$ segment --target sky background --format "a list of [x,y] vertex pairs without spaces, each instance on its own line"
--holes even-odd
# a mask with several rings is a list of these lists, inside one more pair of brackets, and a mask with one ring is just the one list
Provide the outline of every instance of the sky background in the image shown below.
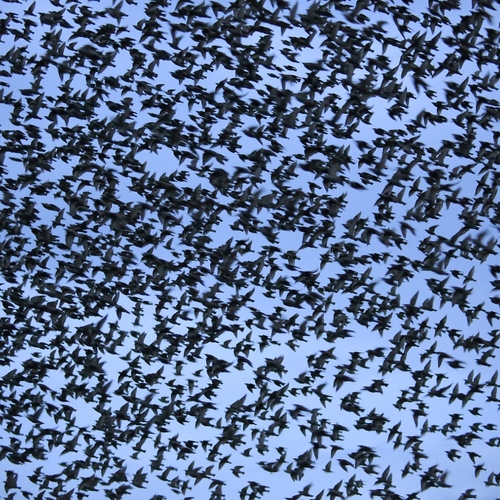
[[[25,343],[18,351],[4,332],[2,414],[29,388],[45,402],[35,432],[45,428],[65,432],[65,422],[53,417],[63,404],[56,396],[81,377],[66,352],[89,357],[96,351],[75,334],[81,326],[98,324],[103,335],[126,336],[113,352],[100,352],[103,373],[91,371],[81,398],[68,397],[64,404],[73,409],[74,429],[55,445],[44,435],[40,442],[49,449],[45,459],[17,465],[7,458],[15,440],[28,447],[34,406],[15,417],[20,432],[12,434],[9,418],[3,418],[1,470],[6,478],[11,471],[18,475],[17,488],[5,492],[21,499],[23,492],[39,493],[29,478],[39,466],[46,478],[92,453],[100,485],[84,493],[81,479],[95,474],[91,467],[63,483],[63,492],[79,491],[91,498],[106,498],[104,490],[119,487],[119,482],[108,482],[121,467],[130,483],[137,473],[148,473],[144,491],[131,490],[131,495],[172,497],[176,484],[157,478],[170,466],[169,479],[190,480],[183,498],[236,498],[253,481],[266,486],[262,498],[290,498],[309,484],[313,497],[338,485],[343,494],[350,479],[363,481],[362,498],[368,498],[382,472],[389,466],[395,492],[404,498],[417,491],[419,498],[455,499],[471,487],[479,498],[493,498],[495,488],[484,485],[491,473],[499,474],[497,447],[485,443],[498,437],[498,430],[483,428],[498,421],[498,401],[486,402],[494,386],[487,385],[464,407],[459,399],[449,401],[453,388],[466,393],[467,380],[490,381],[497,370],[494,356],[489,367],[477,363],[483,352],[455,346],[447,331],[435,333],[442,319],[466,339],[478,334],[487,341],[496,335],[497,319],[485,313],[498,308],[493,304],[490,265],[498,263],[496,253],[481,263],[464,250],[442,268],[442,274],[412,269],[410,262],[426,258],[421,242],[428,237],[430,243],[451,238],[463,227],[464,206],[445,200],[455,192],[459,198],[477,199],[493,182],[484,156],[475,162],[451,153],[435,166],[448,141],[455,142],[465,127],[453,122],[463,110],[443,109],[444,123],[427,124],[407,136],[409,145],[420,142],[426,152],[418,159],[412,147],[396,151],[372,186],[363,182],[372,171],[359,159],[375,145],[374,156],[381,162],[384,152],[376,142],[382,131],[404,131],[425,111],[435,113],[437,101],[445,103],[450,84],[470,86],[474,75],[498,74],[498,66],[465,62],[457,75],[446,71],[424,79],[434,96],[414,87],[413,73],[424,63],[418,59],[406,74],[398,64],[405,49],[384,46],[384,35],[372,41],[359,65],[352,63],[352,83],[366,78],[366,59],[384,57],[409,100],[406,114],[395,120],[387,114],[394,101],[375,96],[366,100],[371,116],[347,140],[332,133],[345,128],[343,112],[335,123],[335,113],[348,103],[354,87],[340,74],[313,99],[327,103],[320,122],[326,125],[321,149],[306,152],[301,138],[315,120],[300,108],[311,66],[325,57],[318,81],[327,81],[339,64],[327,52],[324,35],[316,31],[309,47],[290,57],[291,37],[308,37],[314,32],[297,24],[286,28],[262,23],[268,29],[245,38],[245,48],[267,43],[274,67],[259,66],[257,80],[244,88],[227,40],[217,37],[207,45],[232,58],[228,68],[196,53],[197,41],[190,31],[172,30],[172,23],[182,24],[181,8],[198,3],[181,2],[164,7],[163,39],[154,45],[170,55],[149,71],[130,79],[129,89],[109,87],[132,67],[132,58],[146,55],[145,69],[153,58],[140,34],[147,4],[67,3],[61,18],[42,14],[62,8],[38,0],[34,6],[4,2],[4,15],[20,30],[28,8],[34,21],[45,20],[33,29],[29,42],[10,31],[2,36],[3,61],[16,59],[9,50],[25,46],[24,57],[44,57],[43,37],[49,31],[64,44],[59,62],[90,42],[73,36],[76,17],[89,9],[106,13],[87,28],[95,31],[106,22],[119,27],[131,40],[93,80],[86,78],[92,66],[82,57],[79,72],[70,80],[53,64],[40,81],[43,103],[35,120],[26,109],[34,77],[30,69],[12,72],[13,63],[4,62],[1,81],[4,99],[0,106],[4,143],[4,208],[9,198],[13,206],[4,213],[28,242],[12,259],[16,283],[2,283],[5,330],[37,329],[50,315],[32,313],[18,323],[8,304],[10,290],[19,284],[23,297],[49,302],[51,287],[37,284],[25,261],[37,244],[37,234],[49,227],[62,245],[45,261],[46,282],[74,297],[82,318],[68,317],[63,338],[50,326],[36,348]],[[170,418],[161,431],[153,421],[141,452],[134,458],[139,437],[118,445],[105,471],[106,458],[92,445],[107,438],[101,429],[96,397],[85,399],[103,380],[109,384],[105,409],[134,418],[142,412],[131,395],[161,408],[179,399],[186,410],[186,421]],[[167,227],[172,233],[157,245],[138,246],[115,234],[120,216],[91,221],[87,235],[101,253],[86,258],[97,296],[109,288],[116,304],[91,315],[86,307],[93,292],[67,272],[58,275],[59,261],[73,263],[86,250],[83,239],[67,237],[73,227],[97,211],[117,214],[125,208],[137,209],[136,237],[148,226],[153,233]],[[416,19],[402,35],[390,13],[367,11],[364,25],[330,6],[332,26],[348,35],[378,24],[396,40],[431,39],[441,32],[432,58],[435,68],[457,49],[446,44],[458,22],[475,7],[465,1],[460,9],[446,12],[451,25],[425,31],[420,25],[424,3],[407,7]],[[402,309],[387,309],[388,327],[381,332],[361,312],[398,298],[400,304],[420,305],[433,298],[432,306],[410,324],[416,330],[427,324],[428,336],[409,351],[405,361],[411,370],[380,373],[383,360],[407,331]],[[39,126],[41,151],[69,148],[70,154],[51,161],[52,169],[39,172],[37,183],[54,183],[45,195],[34,191],[29,180],[10,190],[8,180],[23,176],[23,154],[8,151],[8,132],[28,125]],[[147,295],[133,295],[105,270],[105,262],[120,261],[119,252],[127,250],[135,257],[122,281],[139,285],[156,271],[148,252],[172,265],[187,262],[183,272],[204,272],[196,300],[176,272],[166,272],[160,289],[147,288]],[[255,151],[269,148],[270,139],[252,137],[260,126],[272,124],[276,115],[258,117],[254,107],[279,89],[292,94],[286,110],[299,125],[274,138],[276,151],[261,166],[251,160]],[[105,83],[107,96],[91,119],[58,119],[54,128],[69,135],[53,139],[48,125],[53,107],[69,104],[57,101],[67,88],[75,103],[89,101],[98,87],[95,81]],[[147,85],[158,86],[169,117],[167,131],[181,121],[191,143],[150,146],[159,108],[147,108]],[[87,129],[122,120],[131,125],[128,137],[115,133],[93,141],[97,154],[88,169],[66,127]],[[317,313],[307,301],[295,306],[288,293],[266,292],[265,281],[286,280],[301,295],[312,291],[297,279],[305,272],[318,273],[317,283],[328,300]],[[309,207],[343,201],[326,244],[303,248],[304,229],[323,222]],[[312,449],[310,428],[323,425],[329,433],[338,424],[347,428],[338,442],[325,436],[312,465],[295,482],[284,469]],[[222,283],[215,295],[221,265],[213,258],[217,247],[222,261],[236,244],[249,250],[225,266],[241,279],[239,295],[252,293],[248,303],[231,314],[226,305],[238,294],[236,288]],[[196,394],[212,382],[211,356],[229,362],[205,416],[217,427],[196,424]],[[435,193],[444,203],[435,219],[415,221],[419,194],[429,194],[434,170],[440,170],[450,191]],[[232,417],[226,410],[245,395],[247,429],[239,422],[243,443],[235,449],[224,443],[213,457],[214,446]],[[467,286],[469,311],[484,302],[484,310],[472,321],[451,301],[444,303],[430,289],[429,280],[446,280],[446,288]],[[330,166],[347,180],[327,187],[310,162],[329,163],[328,146],[351,156],[349,166]],[[28,379],[15,387],[8,383],[13,369],[19,372],[30,359],[53,360],[54,366],[35,387]],[[468,233],[496,250],[495,191],[491,196],[491,207],[478,215],[478,227]],[[179,189],[178,205],[165,198],[163,212],[146,208],[153,203],[141,185],[158,181],[170,177],[159,189]],[[197,328],[208,330],[216,325],[221,336],[204,344],[198,358],[187,358],[185,338]],[[268,372],[268,392],[283,390],[284,396],[273,406],[268,403],[269,394],[255,383],[258,369],[281,357],[286,373]],[[429,361],[431,374],[418,400],[394,407]],[[384,356],[371,358],[340,387],[334,381],[356,354],[365,357],[380,347]],[[294,200],[288,213],[275,204],[287,202],[274,172],[295,162],[295,176],[285,183]],[[360,467],[340,466],[363,446],[373,448],[374,475]],[[241,121],[234,130],[241,146],[236,151],[212,144],[237,114]],[[451,488],[421,490],[421,474],[436,464]],[[201,225],[204,237],[196,227],[197,211],[209,198],[228,208]],[[305,395],[302,381],[313,370],[311,357],[332,350],[332,355]],[[240,226],[245,196],[259,227],[269,226],[276,239]],[[412,457],[409,436],[419,436],[423,455],[420,471],[400,476]],[[388,419],[380,433],[355,428],[357,421],[373,411]],[[393,219],[379,227],[374,225],[381,195],[391,192]],[[241,178],[240,192],[225,190],[212,173],[218,169]],[[364,231],[369,227],[391,230],[405,238],[400,248]],[[386,280],[391,266],[402,265],[413,273],[395,289]],[[315,3],[301,2],[280,14],[281,19],[312,15]],[[472,152],[476,159],[482,143],[493,145],[493,129],[477,127]],[[123,177],[119,159],[129,154],[145,165],[144,174],[130,171]],[[345,242],[356,245],[355,255],[371,257],[347,268],[341,259]],[[276,213],[288,219],[302,202],[305,211],[288,230],[276,230]],[[277,435],[258,442],[266,428],[285,414],[288,427]],[[115,192],[101,188],[95,164],[116,178]],[[367,282],[349,293],[334,285],[349,279],[349,271]],[[217,20],[224,17],[215,3],[208,4],[203,21],[217,29]],[[23,223],[21,206],[34,201],[39,214],[36,223]],[[359,391],[360,415],[341,409],[343,399]],[[148,359],[144,346],[152,346],[162,331],[166,338],[158,344],[164,359]],[[19,125],[12,124],[12,107],[4,97],[10,93],[22,104]],[[468,433],[472,426],[481,437],[464,449],[453,437]],[[246,22],[251,3],[233,9],[233,25]],[[492,18],[479,28],[478,37],[498,27],[498,12],[491,10]],[[189,260],[189,224],[202,258]],[[176,441],[192,444],[193,452],[181,458],[171,444]],[[250,107],[231,114],[228,104],[234,94]],[[403,442],[396,450],[387,432],[399,424]],[[198,466],[210,472],[197,485],[187,473]],[[266,472],[267,464],[278,460],[284,449],[287,457],[279,472]],[[391,183],[401,172],[401,165],[414,161],[410,178]],[[249,360],[239,370],[235,346],[254,348],[243,354]],[[454,413],[461,416],[460,427],[445,434],[440,430],[452,421]],[[363,390],[379,378],[387,384],[382,393]],[[115,423],[119,430],[138,433],[131,419]],[[177,71],[194,72],[205,65],[201,77],[176,78]],[[214,92],[215,105],[198,98],[197,91]],[[162,445],[166,447],[158,471],[150,468]],[[428,396],[431,388],[449,386],[443,398]],[[205,116],[210,124],[205,145],[199,126]],[[343,321],[350,337],[331,339]],[[75,198],[64,197],[61,178],[69,182]],[[61,455],[65,443],[78,436],[75,450]],[[167,337],[181,339],[178,352],[170,352]],[[378,89],[388,72],[376,69],[374,77]],[[157,308],[161,287],[172,300]],[[472,113],[482,114],[474,96],[468,93]],[[250,266],[261,267],[254,279],[242,274]],[[305,341],[293,343],[293,328],[303,331]],[[297,404],[309,409],[295,419],[291,418]],[[126,371],[132,360],[138,367],[133,380]],[[457,448],[460,458],[452,462],[445,452]],[[480,92],[494,104],[499,92]],[[275,271],[266,255],[274,244]],[[365,217],[366,225],[355,234],[355,223]],[[361,298],[360,313],[352,311],[356,296]],[[75,199],[84,199],[91,209],[78,208]],[[213,303],[213,312],[203,321],[207,303]],[[285,326],[273,335],[273,326],[281,320]],[[236,478],[231,469],[242,465],[242,475]],[[428,350],[450,355],[442,361]],[[263,2],[272,13],[278,4]],[[142,418],[152,420],[156,411],[151,410]],[[474,465],[485,464],[476,478]],[[457,175],[472,162],[469,174]],[[415,415],[423,403],[426,415]],[[130,116],[119,117],[126,105]],[[459,359],[460,369],[447,363]],[[253,411],[260,401],[265,411]],[[162,370],[158,380],[148,376]],[[423,433],[423,426],[439,430]],[[468,411],[481,407],[479,416]]]

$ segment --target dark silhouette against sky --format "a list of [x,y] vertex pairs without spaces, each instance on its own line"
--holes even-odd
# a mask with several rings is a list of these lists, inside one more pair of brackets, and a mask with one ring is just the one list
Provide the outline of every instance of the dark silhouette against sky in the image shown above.
[[429,499],[494,498],[500,484],[498,412],[499,224],[499,9],[496,1],[290,1],[278,0],[116,2],[40,1],[3,3],[0,21],[1,226],[0,245],[0,470],[6,498],[49,499],[97,498],[264,499],[336,498]]

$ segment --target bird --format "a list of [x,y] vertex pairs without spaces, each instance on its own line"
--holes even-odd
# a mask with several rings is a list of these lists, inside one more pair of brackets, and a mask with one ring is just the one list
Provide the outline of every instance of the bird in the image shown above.
[[[418,473],[421,490],[452,487],[460,498],[480,496],[484,485],[499,485],[490,458],[479,453],[481,446],[498,447],[490,414],[497,406],[498,288],[498,132],[497,5],[480,0],[471,4],[370,1],[347,2],[233,1],[114,1],[109,5],[51,0],[50,4],[7,1],[1,18],[0,249],[1,274],[0,417],[4,427],[0,455],[6,464],[3,479],[6,496],[83,498],[91,492],[114,499],[140,492],[158,498],[233,497],[341,498],[354,495],[397,498]],[[365,439],[383,433],[406,461],[401,475],[392,474],[390,458]],[[461,493],[451,483],[458,466],[474,470],[472,487]],[[450,472],[439,469],[431,450],[443,444]],[[315,491],[318,476],[336,473],[336,486]],[[277,482],[261,485],[252,472],[258,466]],[[439,410],[443,397],[452,408],[449,417]],[[25,485],[21,479],[26,463],[34,465]],[[460,448],[465,448],[472,463],[465,465]]]

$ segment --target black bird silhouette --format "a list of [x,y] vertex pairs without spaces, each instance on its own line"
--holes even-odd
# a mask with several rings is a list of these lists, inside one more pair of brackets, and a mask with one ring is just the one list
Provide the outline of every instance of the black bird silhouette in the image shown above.
[[[316,498],[397,498],[415,474],[421,487],[406,498],[423,497],[438,488],[452,488],[456,498],[488,497],[500,479],[487,449],[500,446],[494,416],[500,402],[495,358],[500,338],[498,240],[499,132],[498,3],[481,0],[459,6],[459,2],[365,1],[208,0],[83,2],[51,0],[50,4],[7,1],[0,22],[0,275],[0,422],[0,471],[7,498],[124,498],[137,492],[155,498]],[[404,468],[370,444],[381,433],[402,456]],[[453,481],[469,466],[466,491]],[[336,473],[335,486],[324,488],[328,473]]]

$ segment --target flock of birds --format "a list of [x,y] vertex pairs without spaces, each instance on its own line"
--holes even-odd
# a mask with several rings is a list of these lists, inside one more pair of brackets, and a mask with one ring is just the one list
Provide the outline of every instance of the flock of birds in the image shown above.
[[334,0],[209,0],[89,2],[4,1],[0,22],[1,217],[0,258],[0,465],[6,498],[49,499],[141,497],[199,499],[311,498],[315,500],[354,497],[387,499],[492,498],[499,493],[498,369],[500,264],[498,258],[500,134],[499,2],[491,1]]

